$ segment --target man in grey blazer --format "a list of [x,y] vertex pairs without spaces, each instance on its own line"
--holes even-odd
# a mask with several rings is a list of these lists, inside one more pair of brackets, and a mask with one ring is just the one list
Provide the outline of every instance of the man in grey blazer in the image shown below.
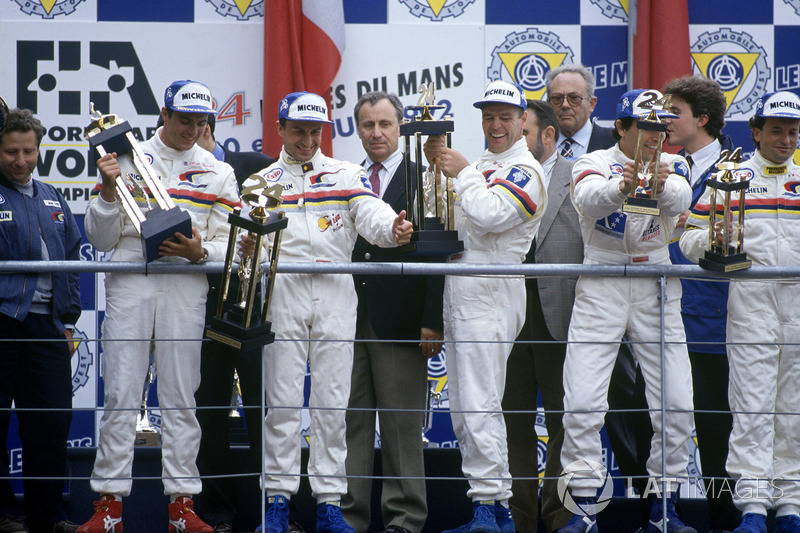
[[[531,443],[538,443],[535,424],[538,392],[542,395],[548,438],[546,456],[545,477],[542,493],[542,517],[548,531],[553,531],[567,524],[571,515],[564,507],[557,495],[557,476],[561,474],[560,455],[563,438],[562,416],[564,391],[562,377],[567,335],[577,277],[548,277],[526,279],[527,303],[526,321],[508,360],[503,407],[506,419],[510,471],[514,479],[510,506],[517,530],[526,533],[537,532],[538,482],[538,453],[531,452]],[[544,168],[548,197],[548,204],[536,237],[526,258],[525,263],[583,263],[583,245],[577,213],[571,203],[570,190],[572,162],[557,153],[558,123],[554,110],[547,102],[528,100],[528,120],[523,130],[531,152]]]

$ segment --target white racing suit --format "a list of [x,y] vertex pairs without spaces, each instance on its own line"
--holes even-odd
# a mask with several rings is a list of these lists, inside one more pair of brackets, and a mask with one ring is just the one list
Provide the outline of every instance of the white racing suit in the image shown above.
[[[127,496],[130,492],[136,418],[149,365],[152,338],[157,371],[159,404],[162,409],[162,467],[165,494],[198,494],[202,488],[195,462],[200,438],[200,428],[194,413],[194,393],[200,383],[200,355],[205,315],[205,301],[208,288],[205,274],[140,274],[108,273],[105,278],[106,311],[102,330],[104,397],[104,410],[100,424],[100,439],[90,487],[97,493]],[[160,128],[153,138],[139,144],[177,207],[190,213],[193,227],[200,232],[210,260],[224,261],[229,229],[227,217],[239,203],[237,186],[231,166],[218,161],[207,151],[197,146],[185,152],[168,148],[159,137]],[[87,238],[100,251],[114,250],[112,261],[143,261],[140,236],[117,200],[110,204],[99,196],[99,184],[87,209],[85,223]],[[118,159],[123,174],[141,180],[128,155]],[[188,262],[182,258],[164,258],[159,261]],[[145,200],[140,198],[137,203],[146,211]]]
[[[667,439],[663,445],[666,456],[666,472],[662,472],[661,351],[660,285],[657,279],[642,277],[583,277],[577,281],[575,301],[571,318],[563,377],[565,394],[563,423],[565,436],[561,459],[565,475],[572,475],[568,485],[574,497],[593,497],[605,481],[595,469],[587,468],[586,459],[603,464],[600,431],[608,408],[607,393],[621,338],[627,332],[645,380],[647,400],[654,432],[647,467],[650,476],[685,477],[688,460],[688,443],[692,429],[692,387],[689,361],[680,311],[681,285],[678,279],[669,279],[667,284],[663,326],[666,342],[664,354],[666,409],[679,411],[664,414]],[[585,264],[669,264],[668,242],[680,213],[688,209],[691,199],[691,189],[687,181],[688,167],[683,157],[662,153],[661,160],[669,164],[671,172],[658,199],[660,216],[622,213],[625,196],[619,190],[624,164],[630,159],[616,146],[584,155],[573,166],[573,203],[578,211],[584,240]]]
[[[470,484],[468,495],[473,501],[494,499],[505,500],[511,497],[511,477],[509,472],[505,425],[501,405],[506,379],[506,363],[514,342],[524,323],[526,299],[524,277],[488,277],[447,275],[445,279],[444,304],[444,325],[451,418],[462,456],[462,469]],[[457,196],[454,213],[455,226],[464,245],[464,252],[451,255],[449,262],[474,263],[521,264],[529,248],[547,203],[542,168],[528,150],[523,138],[505,152],[498,154],[486,151],[478,161],[462,170],[454,181],[454,190]]]
[[[761,512],[787,504],[800,505],[800,417],[788,413],[795,413],[800,379],[800,282],[785,280],[756,280],[734,279],[730,284],[728,304],[727,347],[730,370],[729,399],[733,420],[727,463],[728,473],[737,481],[733,495],[735,504],[746,512]],[[766,161],[757,150],[753,158],[743,163],[739,175],[751,181],[746,191],[745,222],[743,248],[753,265],[776,266],[797,266],[800,262],[800,169],[791,159],[779,165]],[[685,256],[696,263],[707,246],[711,188],[694,207],[688,223],[697,227],[681,236],[680,246]],[[738,214],[738,193],[731,194],[735,224]],[[721,193],[717,201],[718,220],[722,220]]]
[[[277,341],[265,347],[267,414],[265,424],[265,468],[264,487],[269,495],[289,496],[298,492],[300,477],[300,438],[304,383],[307,361],[311,372],[309,457],[308,472],[312,492],[319,501],[338,500],[347,490],[345,474],[346,443],[345,438],[345,410],[348,405],[353,358],[353,340],[355,336],[357,299],[351,275],[336,274],[282,274],[276,276],[270,314]],[[365,171],[361,166],[328,158],[318,151],[310,161],[302,164],[292,161],[283,150],[280,159],[261,173],[268,187],[281,184],[283,202],[277,209],[286,212],[289,224],[283,232],[279,258],[280,262],[350,262],[357,233],[380,247],[395,247],[391,229],[397,213],[369,189]]]

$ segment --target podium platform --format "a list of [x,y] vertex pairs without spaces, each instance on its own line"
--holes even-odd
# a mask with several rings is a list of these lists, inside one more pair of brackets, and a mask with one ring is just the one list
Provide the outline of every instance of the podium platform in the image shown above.
[[[471,517],[471,505],[466,496],[468,485],[460,470],[461,460],[459,450],[452,448],[427,448],[425,452],[426,474],[432,478],[427,481],[427,494],[429,514],[423,533],[437,533],[466,523]],[[149,533],[166,532],[168,525],[167,511],[168,499],[164,494],[161,479],[161,447],[142,447],[135,449],[133,472],[135,478],[131,495],[124,499],[123,517],[125,533]],[[92,502],[98,497],[89,489],[89,480],[96,452],[96,448],[71,448],[68,452],[68,464],[70,480],[68,487],[67,510],[69,518],[77,523],[86,522],[93,512]],[[640,500],[616,497],[598,517],[599,531],[611,533],[632,533],[637,530],[640,513]],[[253,532],[261,520],[261,497],[256,477],[245,477],[238,484],[242,517],[238,532]],[[316,503],[311,495],[307,478],[301,478],[300,493],[292,499],[297,519],[307,533],[315,532]],[[708,518],[705,500],[685,499],[681,501],[683,520],[701,533],[706,532]],[[373,490],[373,519],[370,532],[380,532],[383,528],[380,520],[379,493],[376,484]],[[234,462],[243,466],[246,448],[234,446]],[[308,448],[302,449],[302,463],[304,470],[308,459]],[[376,475],[380,474],[380,450],[376,450]],[[202,507],[198,504],[195,510],[202,515]],[[539,531],[545,531],[541,523]]]

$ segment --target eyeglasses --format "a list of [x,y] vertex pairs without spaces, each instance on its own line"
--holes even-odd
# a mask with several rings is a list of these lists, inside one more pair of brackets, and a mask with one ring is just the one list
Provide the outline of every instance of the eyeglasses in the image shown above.
[[[579,94],[571,93],[567,95],[566,94],[566,98],[570,106],[575,107],[579,106],[585,98]],[[561,94],[554,94],[548,96],[548,101],[555,107],[561,106],[565,100],[565,95]]]

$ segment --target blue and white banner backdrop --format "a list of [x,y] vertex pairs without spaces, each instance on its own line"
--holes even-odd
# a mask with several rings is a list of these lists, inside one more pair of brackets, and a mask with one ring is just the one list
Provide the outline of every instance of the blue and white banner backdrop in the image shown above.
[[[219,113],[216,138],[232,150],[260,150],[262,120],[275,121],[277,102],[263,102],[263,62],[264,0],[2,0],[0,6],[0,92],[10,105],[31,108],[48,129],[41,148],[37,177],[60,187],[80,222],[98,173],[82,133],[89,120],[89,101],[104,112],[115,113],[128,120],[139,140],[152,136],[166,86],[175,79],[192,78],[209,84]],[[628,86],[627,33],[629,1],[622,0],[345,0],[346,46],[342,67],[332,86],[333,156],[358,162],[364,157],[352,115],[353,105],[365,91],[380,89],[398,93],[405,106],[415,104],[417,84],[435,82],[437,98],[457,123],[452,143],[470,159],[476,159],[484,148],[478,113],[472,106],[489,80],[504,79],[522,84],[529,98],[542,98],[546,72],[559,65],[580,62],[592,68],[597,80],[595,118],[607,126],[613,122],[616,101]],[[689,3],[691,57],[694,72],[715,80],[723,87],[728,103],[726,131],[745,152],[753,152],[746,121],[758,96],[772,90],[800,91],[800,58],[791,46],[800,36],[800,0],[709,0]],[[73,361],[74,407],[87,410],[102,404],[98,339],[104,308],[102,276],[84,275],[81,280],[85,308],[77,329],[84,338]],[[433,445],[456,446],[448,416],[445,360],[432,360],[429,373],[443,399],[427,434]],[[71,445],[95,445],[96,418],[78,411],[70,438]],[[19,471],[19,444],[14,435],[9,443],[13,471]],[[81,258],[88,260],[106,258],[85,243]],[[615,473],[613,455],[606,446],[606,465]],[[540,424],[541,446],[547,441],[544,426]]]

